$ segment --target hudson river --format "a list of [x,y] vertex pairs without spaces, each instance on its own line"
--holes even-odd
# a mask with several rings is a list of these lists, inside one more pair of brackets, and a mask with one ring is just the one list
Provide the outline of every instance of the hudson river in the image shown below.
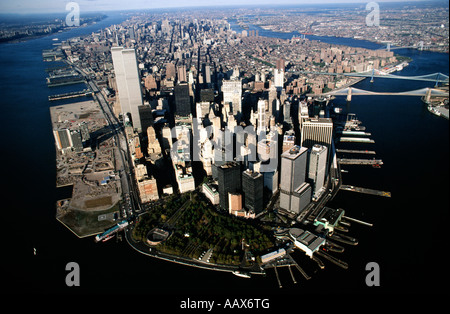
[[[279,269],[283,289],[279,289],[272,269],[266,276],[244,279],[225,273],[192,268],[151,258],[138,253],[124,241],[118,242],[114,239],[104,243],[95,244],[93,238],[79,239],[55,219],[55,202],[58,197],[55,186],[55,148],[50,119],[48,96],[73,89],[83,89],[83,85],[49,89],[45,84],[46,70],[51,64],[42,61],[42,49],[51,49],[54,37],[63,40],[76,36],[85,35],[122,21],[123,16],[112,16],[94,25],[19,43],[0,45],[1,142],[2,188],[3,201],[2,214],[3,239],[2,258],[5,288],[12,292],[39,293],[135,293],[194,296],[207,295],[235,295],[259,297],[274,295],[297,295],[313,293],[434,292],[445,282],[448,275],[445,240],[448,234],[449,148],[449,122],[428,112],[419,97],[397,96],[354,96],[349,106],[342,96],[333,101],[347,112],[356,113],[376,144],[355,144],[353,148],[375,150],[377,158],[383,159],[384,164],[380,169],[364,166],[342,166],[349,172],[342,175],[344,184],[391,191],[392,199],[341,191],[329,206],[345,208],[346,215],[375,224],[371,228],[352,224],[348,234],[357,238],[360,243],[356,246],[345,245],[345,252],[331,254],[349,263],[349,270],[343,270],[325,260],[326,269],[310,274],[313,278],[306,282],[297,270],[292,269],[299,284],[293,284],[288,269]],[[413,58],[411,64],[402,71],[393,74],[418,75],[441,72],[448,74],[448,54],[396,49],[396,53]],[[363,89],[377,91],[404,91],[434,86],[429,82],[377,79],[372,83],[367,79],[354,86]],[[368,262],[377,262],[380,267],[381,288],[365,286],[366,266]],[[70,261],[80,264],[80,287],[67,288],[65,284],[66,266]],[[377,44],[359,40],[306,36],[326,42],[377,49]],[[258,34],[291,38],[292,34],[277,34],[261,30]],[[153,302],[160,300],[155,297],[147,300]]]

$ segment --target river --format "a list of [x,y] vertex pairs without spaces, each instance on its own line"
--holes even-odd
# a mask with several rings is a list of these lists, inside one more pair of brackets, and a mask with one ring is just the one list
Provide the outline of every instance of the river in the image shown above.
[[[273,271],[269,270],[268,276],[245,279],[225,273],[192,268],[151,258],[138,253],[123,241],[117,243],[115,239],[97,245],[92,238],[79,239],[55,219],[55,201],[58,197],[55,185],[55,149],[50,120],[48,95],[68,90],[64,88],[48,89],[45,83],[45,69],[50,65],[42,61],[41,50],[51,48],[55,37],[61,40],[90,33],[124,20],[122,16],[112,15],[97,24],[23,42],[0,45],[0,77],[1,107],[3,120],[0,124],[2,139],[1,163],[4,167],[2,189],[5,202],[3,224],[6,228],[2,258],[3,267],[10,292],[39,293],[140,293],[165,296],[236,295],[272,296],[277,301],[277,296],[323,293],[369,293],[377,289],[382,292],[420,292],[426,289],[437,289],[438,278],[448,272],[439,258],[445,236],[445,225],[448,220],[449,152],[448,121],[430,114],[418,97],[396,96],[355,96],[349,105],[342,96],[334,101],[348,112],[356,113],[376,142],[370,146],[352,145],[358,149],[373,149],[384,162],[381,169],[351,166],[342,167],[350,172],[343,174],[343,183],[393,192],[391,199],[341,191],[329,206],[344,208],[348,216],[374,223],[372,228],[352,224],[349,234],[359,239],[359,246],[347,247],[343,255],[333,254],[349,263],[349,270],[343,270],[325,260],[326,268],[312,275],[312,279],[306,282],[297,271],[293,270],[299,284],[294,285],[287,269],[279,270],[284,289],[279,289]],[[448,54],[444,54],[413,50],[399,50],[399,54],[411,57],[414,61],[397,75],[414,75],[442,72],[448,75]],[[434,85],[426,82],[377,79],[372,84],[366,79],[354,87],[378,91],[405,91]],[[369,287],[365,285],[366,267],[367,262],[378,262],[381,273],[381,287]],[[65,286],[66,266],[70,261],[80,264],[80,287]],[[320,41],[378,49],[378,44],[360,40],[320,37]],[[259,35],[291,38],[292,34],[260,31]]]

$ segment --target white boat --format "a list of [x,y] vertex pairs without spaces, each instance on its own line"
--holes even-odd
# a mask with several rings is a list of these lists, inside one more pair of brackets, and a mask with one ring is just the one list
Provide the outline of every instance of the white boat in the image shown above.
[[246,272],[242,272],[238,270],[234,271],[232,273],[237,276],[240,277],[247,278],[251,278],[251,277],[250,273]]

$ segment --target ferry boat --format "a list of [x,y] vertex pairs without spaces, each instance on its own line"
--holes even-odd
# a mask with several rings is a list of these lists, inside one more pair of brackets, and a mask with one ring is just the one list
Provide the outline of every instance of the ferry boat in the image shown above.
[[116,235],[114,234],[112,234],[108,236],[101,241],[104,242],[105,242],[111,239]]
[[232,273],[237,276],[240,277],[247,278],[251,278],[251,274],[250,273],[237,270],[235,271],[232,272]]

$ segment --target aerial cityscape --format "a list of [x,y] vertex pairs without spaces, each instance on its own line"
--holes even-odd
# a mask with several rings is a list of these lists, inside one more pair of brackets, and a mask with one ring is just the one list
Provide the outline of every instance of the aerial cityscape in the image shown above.
[[[427,217],[435,222],[448,220],[448,143],[449,95],[448,74],[449,30],[448,1],[324,3],[222,5],[178,6],[125,10],[92,8],[84,14],[85,1],[62,3],[58,12],[27,17],[13,14],[12,5],[5,6],[0,22],[0,57],[4,97],[1,108],[10,119],[4,125],[4,163],[19,165],[20,170],[6,169],[6,177],[11,178],[8,216],[17,212],[15,237],[23,263],[30,266],[26,274],[19,276],[28,292],[59,293],[78,288],[87,293],[112,293],[116,282],[140,293],[166,295],[174,291],[187,297],[172,306],[176,308],[240,308],[230,299],[216,299],[208,303],[194,293],[223,294],[227,289],[293,295],[312,292],[326,286],[325,293],[361,291],[421,291],[407,274],[413,269],[424,271],[416,277],[418,287],[440,284],[435,270],[420,247],[435,250],[446,231],[433,229]],[[265,309],[279,306],[276,299],[248,299],[242,306]],[[27,92],[11,92],[19,82],[25,83]],[[32,190],[24,194],[24,184]]]

